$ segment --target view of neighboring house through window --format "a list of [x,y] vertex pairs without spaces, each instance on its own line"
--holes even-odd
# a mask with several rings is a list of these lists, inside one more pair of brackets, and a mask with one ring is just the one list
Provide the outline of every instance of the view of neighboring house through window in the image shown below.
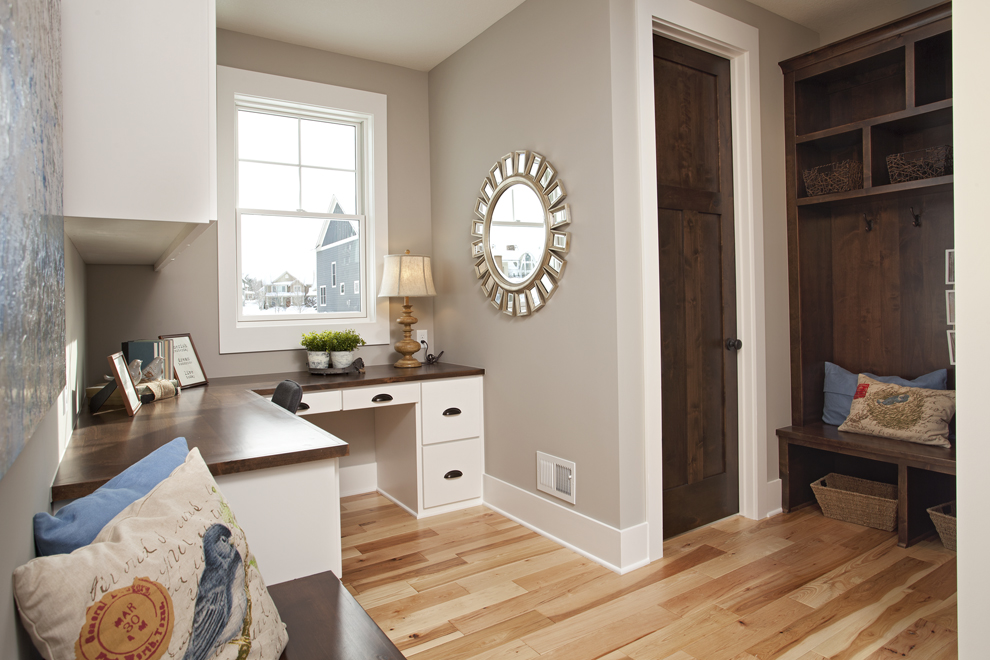
[[361,130],[358,121],[325,109],[254,99],[237,101],[237,186],[238,262],[242,284],[241,319],[271,320],[276,314],[298,319],[315,313],[354,318],[366,312],[358,283],[354,295],[327,301],[326,286],[334,287],[346,280],[362,281],[364,220]]

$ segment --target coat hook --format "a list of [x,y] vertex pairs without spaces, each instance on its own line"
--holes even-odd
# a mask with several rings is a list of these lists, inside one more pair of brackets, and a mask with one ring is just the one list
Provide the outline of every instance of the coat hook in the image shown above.
[[921,212],[915,212],[914,207],[912,206],[909,208],[914,219],[912,223],[914,227],[921,227]]
[[869,217],[866,213],[863,213],[864,223],[865,221],[866,231],[868,232],[872,231],[874,223],[874,219]]

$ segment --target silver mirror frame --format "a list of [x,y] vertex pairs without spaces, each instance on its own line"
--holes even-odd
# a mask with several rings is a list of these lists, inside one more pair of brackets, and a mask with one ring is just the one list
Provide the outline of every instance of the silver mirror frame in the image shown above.
[[[482,293],[493,306],[509,316],[527,316],[541,309],[558,288],[566,265],[564,257],[570,251],[570,233],[559,229],[572,223],[569,205],[565,203],[566,190],[557,176],[557,170],[540,154],[524,150],[512,152],[499,159],[484,178],[475,205],[471,228],[471,251],[476,278],[480,281]],[[526,280],[514,283],[502,276],[491,253],[489,240],[493,211],[503,192],[511,186],[521,183],[532,189],[537,195],[543,205],[545,234],[543,254],[538,266]]]

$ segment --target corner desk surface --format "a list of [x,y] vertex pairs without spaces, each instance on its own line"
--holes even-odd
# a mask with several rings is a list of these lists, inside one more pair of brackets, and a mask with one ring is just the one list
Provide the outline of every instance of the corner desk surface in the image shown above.
[[143,406],[132,419],[122,408],[92,415],[86,409],[80,417],[53,482],[52,500],[57,501],[85,496],[134,463],[176,437],[185,436],[190,448],[197,446],[214,476],[346,456],[349,452],[348,443],[271,403],[270,397],[278,383],[287,378],[302,384],[304,392],[372,386],[390,383],[484,375],[484,369],[441,363],[412,369],[397,369],[389,365],[368,366],[364,374],[322,376],[299,372],[217,378],[205,386],[184,389],[179,396]]

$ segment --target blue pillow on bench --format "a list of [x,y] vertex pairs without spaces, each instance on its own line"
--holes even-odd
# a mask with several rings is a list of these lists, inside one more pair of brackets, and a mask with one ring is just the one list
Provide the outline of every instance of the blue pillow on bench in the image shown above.
[[130,504],[146,495],[176,468],[184,463],[188,450],[186,438],[178,437],[126,469],[89,495],[71,502],[62,508],[53,516],[47,513],[37,513],[34,517],[34,531],[38,556],[69,553],[92,542],[106,524]]
[[[826,361],[825,368],[823,423],[838,426],[844,423],[849,414],[853,399],[857,388],[858,376],[837,365]],[[947,385],[947,369],[940,369],[910,381],[896,376],[878,376],[867,373],[865,375],[877,381],[903,386],[936,390],[945,390]]]

